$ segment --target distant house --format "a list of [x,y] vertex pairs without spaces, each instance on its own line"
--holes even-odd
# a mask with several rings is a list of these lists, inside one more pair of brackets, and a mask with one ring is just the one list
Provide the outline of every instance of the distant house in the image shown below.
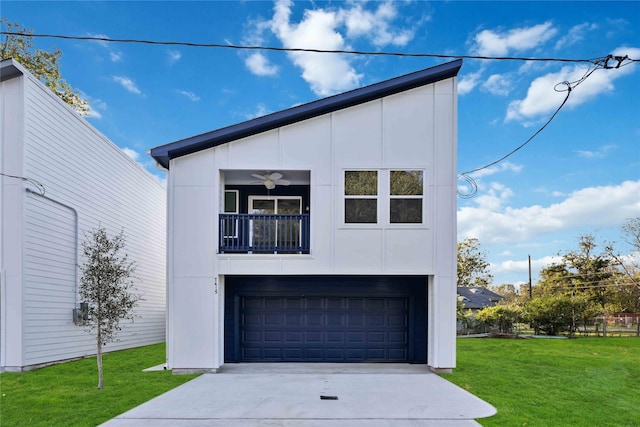
[[151,149],[151,156],[168,171],[168,367],[176,372],[215,371],[227,362],[411,362],[428,364],[432,369],[446,371],[455,367],[457,74],[463,62],[455,61]]
[[95,340],[74,323],[73,311],[81,305],[78,294],[80,257],[85,233],[102,225],[111,235],[124,230],[127,240],[127,254],[137,265],[138,288],[145,298],[137,310],[139,317],[133,324],[125,324],[119,341],[108,345],[106,351],[162,342],[165,338],[165,258],[166,192],[163,185],[94,128],[16,61],[9,59],[0,62],[0,268],[0,370],[22,371],[50,363],[95,354]]
[[484,287],[476,287],[458,286],[457,289],[459,310],[461,307],[461,312],[457,321],[457,334],[482,333],[490,331],[492,327],[476,320],[475,316],[478,312],[487,307],[492,307],[504,299],[502,296]]
[[504,297],[484,287],[475,287],[457,286],[457,293],[465,309],[471,310],[476,312],[486,307],[492,307],[504,299]]

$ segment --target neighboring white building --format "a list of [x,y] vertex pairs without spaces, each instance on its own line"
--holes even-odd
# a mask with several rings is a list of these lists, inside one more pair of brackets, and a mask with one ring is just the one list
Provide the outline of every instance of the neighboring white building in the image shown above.
[[215,371],[228,362],[278,361],[347,362],[374,361],[425,363],[438,372],[455,368],[456,330],[456,220],[457,74],[462,64],[458,60],[152,149],[150,154],[168,171],[168,310],[167,351],[168,367],[176,372]]
[[127,253],[137,264],[137,288],[142,292],[144,300],[136,311],[139,316],[133,324],[125,323],[118,342],[106,345],[105,352],[160,342],[165,340],[166,250],[166,191],[161,183],[101,134],[18,63],[9,58],[0,62],[1,99],[0,104],[0,218],[0,370],[21,371],[54,362],[95,354],[95,339],[74,323],[73,311],[81,302],[78,298],[79,274],[77,266],[80,262],[85,234],[102,225],[111,235],[124,230],[127,240]]

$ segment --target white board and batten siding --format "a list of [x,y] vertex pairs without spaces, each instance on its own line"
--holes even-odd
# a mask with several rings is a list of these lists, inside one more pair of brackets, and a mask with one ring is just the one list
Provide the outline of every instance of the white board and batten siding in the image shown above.
[[[136,264],[136,287],[143,298],[135,312],[137,316],[133,323],[125,322],[116,342],[106,345],[105,352],[165,341],[165,316],[166,270],[165,266],[166,192],[162,183],[129,157],[20,66],[13,63],[23,74],[2,85],[19,84],[12,103],[4,102],[2,125],[20,127],[17,131],[3,137],[3,156],[22,156],[22,165],[12,165],[9,173],[34,179],[43,184],[46,190],[44,197],[26,189],[37,190],[32,185],[20,182],[21,191],[8,193],[4,188],[17,183],[3,178],[3,204],[19,203],[21,207],[13,210],[3,207],[2,232],[12,229],[10,242],[3,238],[2,289],[2,328],[1,343],[2,367],[6,370],[21,370],[38,365],[95,354],[94,338],[73,322],[72,311],[81,302],[78,296],[80,274],[77,267],[82,261],[82,243],[90,231],[102,226],[112,235],[124,231],[127,240],[126,253]],[[20,319],[8,319],[9,304],[21,306]],[[6,257],[8,250],[18,250],[21,257]],[[11,123],[6,123],[7,109],[20,110],[11,112]],[[8,167],[3,158],[3,171]]]

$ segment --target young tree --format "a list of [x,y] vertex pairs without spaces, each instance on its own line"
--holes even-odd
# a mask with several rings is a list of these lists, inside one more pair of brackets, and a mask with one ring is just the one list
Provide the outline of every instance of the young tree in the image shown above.
[[133,321],[135,316],[133,311],[141,297],[134,292],[132,276],[135,271],[135,263],[129,261],[127,255],[120,254],[126,243],[123,231],[110,238],[104,228],[100,227],[85,238],[82,246],[85,260],[79,267],[81,272],[80,287],[79,293],[82,300],[87,303],[88,307],[86,315],[80,323],[90,333],[95,334],[97,350],[98,389],[102,389],[104,385],[102,358],[102,350],[104,345],[115,340],[117,333],[121,330],[120,321],[126,319]]
[[479,239],[474,238],[468,238],[457,244],[457,286],[477,286],[486,287],[490,286],[493,280],[493,276],[489,272],[489,264],[486,260],[486,253],[481,251]]
[[61,77],[59,61],[62,55],[62,51],[54,47],[51,51],[36,49],[33,43],[32,31],[17,23],[12,23],[2,16],[0,23],[3,30],[14,33],[20,33],[20,35],[6,34],[0,42],[0,53],[2,59],[13,58],[21,64],[55,93],[65,102],[74,108],[77,113],[84,116],[88,115],[90,111],[89,103],[84,99]]

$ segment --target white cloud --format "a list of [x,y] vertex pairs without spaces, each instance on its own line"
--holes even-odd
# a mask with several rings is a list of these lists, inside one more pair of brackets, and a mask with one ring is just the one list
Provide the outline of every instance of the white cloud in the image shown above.
[[595,151],[591,150],[578,150],[576,151],[580,157],[591,159],[594,158],[602,158],[606,156],[609,151],[615,148],[615,145],[609,145],[604,145],[600,147]]
[[349,9],[341,9],[339,12],[339,18],[345,22],[348,37],[357,37],[368,36],[374,45],[380,47],[388,45],[405,46],[414,36],[414,31],[405,29],[401,30],[395,30],[391,27],[391,23],[398,15],[395,3],[389,2],[379,3],[377,10],[373,11],[365,10],[360,2],[355,4]]
[[142,95],[142,92],[137,86],[133,80],[127,77],[123,76],[112,76],[113,80],[118,83],[128,91],[135,94]]
[[196,102],[200,100],[200,97],[194,93],[190,91],[180,90],[176,90],[176,92],[186,97],[190,100],[194,102]]
[[[528,274],[529,264],[528,259],[523,260],[507,260],[496,263],[491,263],[490,267],[490,271],[494,274],[504,275],[506,273],[518,273],[524,278],[526,278]],[[533,271],[538,271],[560,261],[562,257],[556,256],[547,256],[537,259],[531,259],[531,266]]]
[[508,75],[502,74],[493,74],[483,83],[482,87],[491,94],[505,96],[509,94],[511,90],[512,82]]
[[[87,33],[87,36],[90,37],[106,39],[110,39],[109,38],[107,35],[101,34],[95,34]],[[103,47],[108,48],[109,44],[110,43],[104,40],[95,40],[93,41]]]
[[[103,40],[95,40],[94,42],[106,49],[108,51],[110,60],[113,62],[121,62],[123,57],[123,52],[113,49],[112,48],[113,44],[107,41]],[[90,37],[102,38],[109,39],[108,35],[100,34],[96,34],[86,33]]]
[[586,188],[569,194],[563,201],[545,207],[540,205],[518,208],[504,206],[509,194],[502,188],[493,186],[488,194],[476,201],[477,207],[461,207],[458,212],[458,220],[459,240],[469,237],[475,237],[488,244],[516,243],[558,232],[586,227],[619,227],[627,218],[640,216],[640,181],[626,181],[621,184]]
[[479,178],[496,174],[502,172],[507,171],[515,173],[518,173],[522,170],[523,166],[512,163],[508,161],[503,161],[498,164],[479,170],[470,174],[475,178]]
[[556,50],[572,46],[579,42],[583,40],[586,32],[595,30],[599,27],[596,24],[582,23],[571,28],[568,33],[557,41],[555,45]]
[[[538,118],[543,115],[549,114],[558,108],[566,96],[566,92],[557,92],[554,88],[563,82],[572,82],[580,80],[589,69],[588,65],[564,66],[560,71],[536,78],[530,85],[524,99],[512,101],[508,107],[505,121],[516,120],[529,120]],[[590,100],[603,93],[612,91],[614,87],[613,83],[615,79],[624,76],[633,72],[636,66],[634,63],[617,69],[597,70],[572,91],[566,107],[575,107]],[[614,51],[613,55],[628,55],[632,58],[640,57],[640,48],[619,48]],[[567,89],[563,84],[559,88]]]
[[180,60],[182,55],[180,51],[174,50],[167,50],[166,52],[167,56],[167,60],[168,60],[170,65],[174,64]]
[[122,59],[122,53],[118,51],[111,51],[110,54],[110,58],[112,62],[120,62]]
[[[364,39],[377,47],[390,45],[405,46],[413,39],[415,29],[394,26],[394,22],[401,18],[405,21],[421,22],[421,18],[401,16],[398,12],[399,3],[388,1],[380,3],[351,2],[337,3],[338,6],[328,5],[324,8],[314,4],[312,9],[306,9],[298,22],[292,20],[293,1],[289,0],[276,0],[274,8],[274,14],[266,26],[264,21],[250,22],[251,28],[246,38],[255,41],[262,41],[262,31],[271,31],[286,48],[300,48],[326,50],[351,50],[349,40]],[[302,72],[302,78],[308,83],[315,94],[325,96],[352,89],[360,85],[362,77],[351,64],[360,59],[348,55],[305,52],[289,52],[287,56]],[[245,59],[245,64],[253,73],[261,75],[274,75],[277,71],[264,55],[255,54]]]
[[514,51],[519,51],[531,49],[545,43],[554,36],[558,31],[553,27],[551,21],[546,23],[524,28],[516,28],[506,31],[501,32],[492,30],[484,30],[478,33],[474,38],[476,45],[474,50],[480,55],[485,56],[505,56]]
[[252,54],[245,58],[245,64],[247,67],[253,74],[261,76],[271,76],[276,75],[278,71],[278,67],[274,65],[270,64],[269,60],[261,53],[257,52]]
[[136,151],[130,148],[124,147],[126,148],[122,148],[122,151],[128,156],[132,159],[137,162],[140,156],[140,154]]
[[[330,50],[343,50],[346,46],[343,37],[336,29],[339,23],[335,12],[318,9],[305,11],[302,21],[297,24],[290,23],[292,2],[288,0],[278,0],[274,8],[275,12],[272,21],[272,30],[287,48],[312,48]],[[333,54],[320,54],[308,52],[289,52],[288,56],[302,71],[302,78],[309,83],[314,93],[321,96],[327,96],[356,87],[360,82],[361,77],[349,63],[345,55]]]
[[470,92],[479,84],[481,75],[482,75],[482,71],[478,71],[474,73],[465,74],[459,79],[458,86],[458,95],[464,95]]
[[89,103],[89,112],[87,116],[92,118],[101,119],[102,117],[101,111],[106,111],[107,107],[106,103],[100,99],[93,99],[88,97],[83,94],[83,98],[88,99]]
[[256,111],[250,114],[245,115],[245,116],[247,120],[267,115],[268,114],[272,112],[264,105],[265,104],[259,103],[256,107]]

